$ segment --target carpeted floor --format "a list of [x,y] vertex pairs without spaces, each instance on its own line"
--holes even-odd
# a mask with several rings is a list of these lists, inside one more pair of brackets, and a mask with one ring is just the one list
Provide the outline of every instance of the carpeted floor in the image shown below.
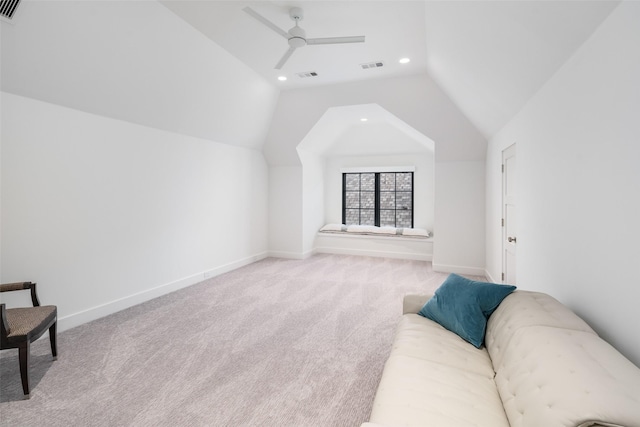
[[58,339],[58,361],[52,362],[48,340],[38,340],[32,347],[31,380],[31,400],[22,400],[17,350],[4,350],[0,357],[0,426],[357,426],[367,420],[385,360],[389,353],[395,327],[400,318],[403,294],[432,292],[446,279],[446,274],[434,273],[429,262],[322,254],[304,260],[267,259],[59,334]]

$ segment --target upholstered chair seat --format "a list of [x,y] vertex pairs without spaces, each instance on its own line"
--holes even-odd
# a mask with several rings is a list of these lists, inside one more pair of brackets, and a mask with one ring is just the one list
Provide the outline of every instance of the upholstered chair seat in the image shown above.
[[57,359],[56,337],[57,309],[54,305],[41,306],[36,293],[36,284],[31,282],[0,284],[0,292],[30,290],[33,307],[6,308],[4,303],[0,305],[0,349],[18,348],[20,369],[23,390],[25,397],[30,398],[29,370],[30,354],[30,344],[41,336],[48,330],[53,359]]
[[51,305],[43,306],[23,308],[14,308],[6,309],[6,317],[9,328],[9,332],[7,336],[7,342],[17,342],[26,340],[30,334],[33,334],[47,329],[53,320],[55,320],[57,315],[57,307]]

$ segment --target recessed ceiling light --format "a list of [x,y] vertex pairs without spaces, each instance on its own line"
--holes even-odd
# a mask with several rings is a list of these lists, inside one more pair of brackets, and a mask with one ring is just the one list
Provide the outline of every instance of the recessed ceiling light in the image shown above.
[[402,64],[405,64],[410,62],[410,58],[405,58],[407,57],[401,59],[398,61]]
[[365,122],[369,120],[366,118],[361,118],[360,120],[361,122]]
[[279,76],[278,79],[280,81],[286,81],[287,79],[287,77],[285,76]]

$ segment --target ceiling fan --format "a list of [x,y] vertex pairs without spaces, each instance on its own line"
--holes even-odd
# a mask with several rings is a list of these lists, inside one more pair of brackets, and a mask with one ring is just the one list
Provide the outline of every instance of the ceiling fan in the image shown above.
[[364,36],[330,37],[326,38],[306,38],[306,32],[298,24],[304,18],[304,14],[302,8],[296,7],[291,8],[289,12],[290,18],[295,22],[295,26],[291,28],[288,32],[283,30],[248,6],[242,9],[248,14],[288,40],[289,48],[275,66],[274,69],[281,69],[297,48],[307,45],[333,44],[352,43],[358,43],[366,41]]

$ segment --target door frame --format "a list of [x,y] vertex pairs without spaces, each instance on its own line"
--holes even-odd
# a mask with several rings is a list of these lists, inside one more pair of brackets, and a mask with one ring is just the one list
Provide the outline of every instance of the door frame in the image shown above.
[[[501,280],[504,284],[508,277],[512,276],[508,283],[515,284],[516,278],[517,268],[508,271],[508,256],[512,255],[514,259],[513,262],[517,266],[516,250],[517,238],[515,231],[511,228],[516,227],[517,221],[516,199],[517,195],[517,156],[516,143],[514,143],[502,150],[501,167],[501,178],[502,182],[501,201],[501,259],[502,263],[501,276]],[[515,168],[512,175],[508,170],[507,160],[510,160],[509,164],[513,164]],[[511,225],[511,220],[507,214],[507,207],[509,207],[513,215],[510,216],[516,224]],[[508,176],[513,182],[507,186],[507,180]],[[508,229],[512,231],[512,236],[508,236]]]

